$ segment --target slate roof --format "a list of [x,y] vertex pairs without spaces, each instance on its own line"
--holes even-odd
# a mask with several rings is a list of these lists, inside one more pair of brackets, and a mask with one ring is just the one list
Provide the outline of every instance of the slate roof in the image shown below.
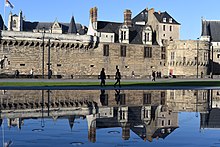
[[220,42],[220,21],[209,21],[203,20],[202,23],[202,32],[201,36],[209,36],[211,37],[211,41],[216,42]]
[[0,30],[4,30],[3,29],[4,22],[2,17],[0,13]]
[[77,32],[77,30],[75,22],[73,15],[72,17],[69,25],[68,32],[68,33],[72,33],[76,34]]
[[[166,12],[159,12],[161,13],[155,12],[154,13],[154,14],[157,19],[160,23],[174,24],[180,25],[180,23],[179,23],[173,18],[165,11]],[[163,22],[163,18],[166,18],[166,22]],[[172,18],[172,23],[169,22],[169,19]]]
[[[97,31],[99,32],[114,33],[115,35],[115,40],[113,40],[117,43],[119,43],[119,31],[120,27],[124,24],[122,23],[114,22],[102,21],[98,21],[97,24]],[[129,28],[129,40],[130,44],[143,44],[142,41],[142,30],[147,26],[142,25],[138,25],[134,24],[130,27]],[[154,39],[153,40],[154,42]]]
[[[51,29],[52,25],[53,27],[54,22],[37,22],[23,21],[23,31],[33,32],[34,29],[41,30],[42,30],[44,27],[46,31],[47,30]],[[73,24],[71,24],[71,22],[73,23],[72,20],[72,18],[70,23],[60,23],[59,23],[63,31],[63,33],[66,33],[64,34],[68,33],[69,29],[69,27],[72,27],[71,30],[72,28],[75,29]],[[87,28],[84,29],[81,24],[77,23],[75,23],[75,28],[76,26],[77,32],[81,35],[87,34],[86,33]]]
[[200,124],[202,128],[220,128],[220,110],[219,108],[215,108],[213,109],[207,114],[201,114],[201,124]]
[[147,22],[148,20],[148,10],[145,9],[143,10],[132,19],[132,21],[133,23],[138,22],[144,21]]
[[119,29],[122,24],[123,23],[114,22],[102,21],[98,21],[97,24],[97,31],[99,32],[114,33],[115,33],[115,42],[118,43],[119,41]]
[[[156,18],[160,23],[175,24],[180,25],[180,23],[179,23],[165,11],[166,12],[159,12],[161,13],[155,12],[154,11],[154,15]],[[148,11],[149,10],[145,9],[143,10],[132,19],[132,21],[133,23],[138,22],[140,22],[145,21],[147,24],[148,20]],[[163,18],[166,18],[167,21],[165,22],[163,22]],[[169,19],[172,18],[172,23],[169,22]]]

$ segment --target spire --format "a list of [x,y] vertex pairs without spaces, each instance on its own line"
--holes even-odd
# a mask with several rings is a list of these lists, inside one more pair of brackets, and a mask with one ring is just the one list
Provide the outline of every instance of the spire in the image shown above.
[[75,22],[74,17],[72,16],[69,26],[68,33],[72,34],[76,34],[77,32],[77,30]]
[[68,118],[69,122],[69,123],[71,130],[71,132],[74,124],[75,116],[71,116]]
[[3,30],[4,22],[0,13],[0,30]]
[[1,120],[0,118],[0,128],[3,122],[2,118]]

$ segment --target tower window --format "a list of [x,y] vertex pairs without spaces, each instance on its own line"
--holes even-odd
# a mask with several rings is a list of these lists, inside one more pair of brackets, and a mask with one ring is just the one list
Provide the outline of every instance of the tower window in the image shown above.
[[121,57],[126,57],[126,46],[122,45],[120,49],[120,53]]
[[103,45],[103,56],[109,56],[109,45],[105,44],[107,45]]
[[144,47],[144,57],[147,58],[151,58],[152,56],[152,48],[150,47]]
[[13,25],[11,26],[16,27],[17,23],[16,20],[13,20]]

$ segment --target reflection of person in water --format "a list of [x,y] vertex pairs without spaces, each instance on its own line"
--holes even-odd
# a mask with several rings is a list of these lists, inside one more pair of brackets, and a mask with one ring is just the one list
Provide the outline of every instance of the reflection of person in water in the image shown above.
[[115,92],[115,100],[117,103],[118,105],[120,101],[120,90],[116,89],[115,90],[116,94]]
[[108,104],[108,96],[109,95],[105,94],[105,90],[101,90],[100,99],[100,103],[101,101],[102,106],[107,106]]

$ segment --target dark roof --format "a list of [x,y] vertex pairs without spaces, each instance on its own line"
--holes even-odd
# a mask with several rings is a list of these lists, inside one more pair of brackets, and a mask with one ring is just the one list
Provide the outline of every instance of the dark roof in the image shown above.
[[[176,128],[179,128],[177,127],[162,127],[162,128],[158,128],[154,133],[152,136],[152,138],[157,138],[157,137],[165,139],[168,135],[172,133]],[[171,132],[167,132],[167,129],[170,129]],[[162,129],[164,129],[165,132],[163,133],[162,134]]]
[[98,32],[103,32],[112,33],[116,33],[119,28],[122,24],[123,23],[114,22],[102,21],[98,21],[97,24],[97,28]]
[[97,24],[97,31],[99,32],[114,33],[115,33],[115,42],[117,43],[119,42],[119,38],[118,33],[119,35],[119,29],[122,24],[123,23],[114,22],[102,21],[98,21]]
[[68,33],[72,33],[76,34],[77,32],[77,30],[75,22],[73,15],[72,17],[69,25],[68,32]]
[[203,20],[202,23],[202,32],[201,36],[209,36],[211,37],[211,41],[218,42],[220,42],[220,32],[219,34],[220,30],[220,21],[209,21]]
[[[55,22],[37,22],[23,21],[23,31],[33,32],[34,29],[41,30],[42,30],[44,27],[46,31],[47,30],[51,29],[51,28],[54,23]],[[81,24],[77,23],[75,23],[76,28],[78,33],[82,35],[86,34],[86,30],[85,26],[83,29],[83,26]],[[59,23],[59,24],[61,27],[63,31],[63,33],[68,33],[69,27],[71,23]]]
[[[180,23],[179,23],[173,18],[165,11],[166,12],[159,12],[161,13],[155,12],[154,13],[154,14],[158,21],[161,23],[175,24],[180,25]],[[172,18],[172,23],[169,22],[169,19]],[[166,22],[163,22],[163,19],[166,18]]]
[[148,10],[145,9],[143,10],[132,19],[132,21],[133,23],[138,22],[142,22],[143,21],[147,22],[148,20]]
[[4,22],[2,17],[0,13],[0,30],[4,30],[3,29]]
[[200,124],[202,128],[220,128],[220,110],[219,108],[215,108],[213,109],[207,114],[201,114],[201,124]]
[[[99,32],[114,33],[115,35],[115,42],[118,43],[119,41],[119,31],[120,27],[124,24],[122,23],[114,22],[102,21],[98,21],[97,24],[97,31]],[[143,44],[142,41],[142,31],[144,27],[147,27],[143,25],[138,25],[134,24],[130,27],[129,28],[129,40],[130,44]],[[154,42],[154,39],[153,40]]]

